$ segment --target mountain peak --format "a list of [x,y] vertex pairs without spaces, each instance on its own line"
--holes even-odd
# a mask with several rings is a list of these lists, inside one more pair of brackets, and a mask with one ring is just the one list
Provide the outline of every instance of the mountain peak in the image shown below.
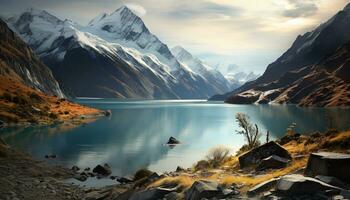
[[344,7],[343,11],[350,11],[350,3],[349,3]]
[[112,13],[110,14],[112,15],[119,14],[117,15],[124,16],[131,16],[138,17],[132,10],[125,5],[123,5]]

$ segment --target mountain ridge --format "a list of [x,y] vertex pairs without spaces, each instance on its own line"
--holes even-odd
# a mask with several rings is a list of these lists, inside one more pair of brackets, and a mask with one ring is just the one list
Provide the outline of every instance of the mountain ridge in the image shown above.
[[[185,67],[174,57],[169,48],[150,32],[141,19],[126,7],[122,7],[109,14],[101,14],[90,21],[89,26],[81,26],[69,20],[61,20],[49,14],[50,19],[46,20],[47,11],[30,10],[7,20],[10,25],[35,51],[52,70],[56,78],[65,90],[74,95],[79,96],[129,98],[145,98],[149,99],[158,98],[164,99],[175,98],[207,98],[216,93],[223,93],[231,89],[222,85],[222,81],[209,82],[201,75],[192,71]],[[221,77],[217,72],[209,71],[214,73],[211,77]],[[80,60],[84,61],[84,65],[78,62]],[[98,75],[98,79],[91,75]]]
[[[348,58],[342,57],[343,60],[336,61],[344,64],[343,68],[338,66],[340,71],[344,74],[343,77],[331,70],[328,66],[337,64],[329,62],[325,62],[338,54],[339,48],[343,52],[347,51],[348,42],[350,41],[350,11],[349,9],[350,3],[344,9],[340,11],[327,21],[314,29],[314,30],[298,36],[289,49],[280,57],[274,62],[269,65],[263,75],[255,81],[246,83],[241,87],[233,91],[222,96],[215,96],[216,100],[226,96],[226,102],[231,103],[278,103],[285,103],[298,104],[304,106],[327,106],[350,105],[350,98],[344,88],[348,87],[347,79],[344,76],[350,76],[345,68]],[[338,82],[338,86],[333,84]],[[335,89],[329,88],[330,85]],[[324,92],[321,91],[323,87]]]

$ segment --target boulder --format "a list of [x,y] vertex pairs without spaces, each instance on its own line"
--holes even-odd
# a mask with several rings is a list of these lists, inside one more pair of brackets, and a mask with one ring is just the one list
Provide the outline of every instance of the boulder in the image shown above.
[[143,190],[135,193],[130,196],[129,200],[150,200],[163,199],[164,196],[174,191],[173,189],[163,188],[158,187],[160,188],[155,188]]
[[121,177],[117,179],[118,182],[123,184],[128,183],[134,182],[133,181],[133,179],[129,177]]
[[335,177],[319,175],[318,174],[315,178],[323,182],[343,189],[350,190],[350,185],[342,181]]
[[220,190],[218,188],[218,183],[212,181],[204,180],[200,180],[202,181],[198,181],[194,182],[190,189],[186,192],[185,199],[188,200],[200,200],[204,198],[205,198],[209,199],[217,196],[220,194]]
[[254,196],[259,194],[263,192],[265,192],[275,187],[277,183],[278,179],[274,178],[272,179],[271,179],[267,181],[261,183],[255,186],[249,190],[247,191],[247,195],[250,196]]
[[77,174],[73,177],[77,180],[82,181],[82,182],[87,180],[88,177],[84,175],[78,174]]
[[172,137],[170,137],[167,143],[168,144],[179,144],[180,143],[176,138]]
[[290,160],[274,155],[273,155],[266,158],[261,160],[261,161],[257,167],[256,169],[258,170],[273,169],[278,169],[286,167]]
[[141,169],[137,171],[134,175],[134,181],[135,181],[146,178],[153,174],[153,172],[147,169]]
[[239,159],[240,167],[242,168],[250,166],[255,165],[261,162],[261,160],[270,156],[275,155],[285,159],[291,160],[292,158],[288,151],[274,141],[271,141],[253,149],[247,152],[240,156],[239,155]]
[[318,175],[330,176],[335,177],[339,179],[348,183],[350,183],[350,175],[349,171],[350,167],[350,154],[335,153],[329,152],[321,152],[317,153],[311,153],[305,171],[305,175],[308,176],[314,177]]
[[185,171],[185,169],[179,166],[176,168],[176,172],[181,172]]
[[313,195],[311,194],[326,192],[333,191],[336,193],[340,193],[341,189],[337,187],[327,184],[316,179],[310,177],[306,177],[302,175],[297,174],[293,174],[291,175],[287,175],[282,177],[277,181],[276,190],[277,192],[288,195]]
[[236,195],[238,194],[236,190],[221,188],[217,182],[206,180],[200,180],[195,182],[194,182],[192,186],[186,191],[185,196],[185,200],[193,200],[210,199],[215,197],[216,198],[220,199]]
[[111,174],[111,169],[109,165],[107,164],[102,165],[104,166],[100,165],[97,165],[93,170],[93,172],[104,176],[107,176]]
[[153,172],[152,174],[147,177],[145,177],[143,178],[136,181],[134,178],[135,184],[135,186],[143,186],[159,179],[161,177],[157,174],[159,173]]

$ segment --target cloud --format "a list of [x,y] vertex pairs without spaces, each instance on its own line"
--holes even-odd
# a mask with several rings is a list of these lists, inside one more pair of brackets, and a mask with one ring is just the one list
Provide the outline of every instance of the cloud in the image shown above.
[[241,14],[243,10],[240,8],[232,6],[218,4],[216,3],[205,1],[206,2],[202,2],[204,1],[196,3],[197,4],[193,5],[193,1],[191,4],[185,3],[175,5],[174,9],[170,10],[171,11],[162,13],[166,16],[174,18],[183,19],[204,18],[225,19],[225,18],[237,16]]
[[129,4],[125,4],[125,5],[139,16],[144,16],[146,13],[147,12],[145,8],[141,6],[142,5],[127,3]]
[[318,9],[317,5],[316,5],[315,1],[311,0],[288,0],[288,1],[290,8],[288,8],[282,12],[282,14],[283,16],[292,18],[305,17],[311,16],[317,13]]

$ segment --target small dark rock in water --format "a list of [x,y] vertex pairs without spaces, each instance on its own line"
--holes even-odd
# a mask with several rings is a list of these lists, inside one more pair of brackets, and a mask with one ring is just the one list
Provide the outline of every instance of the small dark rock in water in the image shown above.
[[45,158],[49,159],[53,159],[57,157],[55,154],[50,154],[52,155],[45,155]]
[[95,177],[96,175],[94,173],[90,172],[88,172],[88,175],[91,177]]
[[80,169],[80,168],[74,165],[74,167],[73,165],[71,169],[76,172],[77,171],[81,170]]
[[115,180],[116,178],[116,176],[110,176],[111,181],[112,180]]
[[110,110],[106,110],[104,113],[106,117],[111,116],[112,115],[112,111]]
[[121,177],[117,179],[118,182],[123,183],[129,183],[133,182],[133,179],[128,177]]
[[176,138],[172,137],[170,137],[167,143],[168,144],[179,144],[180,143]]
[[90,168],[88,167],[83,170],[85,171],[90,171]]
[[74,178],[80,181],[86,181],[87,180],[87,176],[83,175],[78,174],[80,175],[75,175]]
[[104,166],[100,165],[97,165],[93,170],[93,172],[98,174],[106,176],[111,174],[112,173],[111,170],[110,166],[107,164],[102,165]]
[[84,176],[88,177],[88,174],[84,172],[79,173],[81,174],[79,175]]

